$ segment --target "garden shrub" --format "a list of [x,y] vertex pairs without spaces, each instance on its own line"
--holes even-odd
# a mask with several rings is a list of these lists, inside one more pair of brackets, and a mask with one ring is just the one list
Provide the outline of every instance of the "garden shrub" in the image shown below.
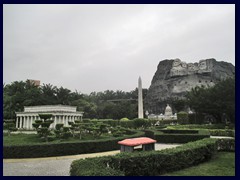
[[197,134],[200,132],[197,130],[181,130],[167,129],[162,129],[158,131],[161,131],[159,132],[174,134]]
[[157,126],[154,128],[158,130],[166,128],[168,126],[164,125],[160,125],[158,126]]
[[39,116],[41,120],[36,120],[34,124],[33,122],[33,127],[35,128],[37,132],[40,137],[40,138],[44,138],[47,143],[49,139],[49,136],[51,136],[50,126],[54,121],[55,120],[50,120],[50,119],[52,116],[52,114],[38,114],[38,116]]
[[[194,141],[206,138],[209,138],[210,136],[209,132],[206,130],[201,130],[197,131],[198,133],[194,130],[159,130],[157,131],[153,131],[155,132],[154,137],[155,140],[160,143],[185,143]],[[167,132],[171,132],[172,133],[167,133]]]
[[133,120],[133,126],[135,129],[139,129],[139,128],[143,129],[147,129],[146,128],[151,126],[150,121],[148,119],[136,118],[134,119]]
[[188,124],[189,123],[188,120],[189,120],[188,117],[188,113],[186,112],[180,111],[182,112],[178,112],[177,115],[177,120],[179,124]]
[[5,128],[8,132],[8,136],[12,135],[11,134],[11,132],[17,131],[19,129],[17,129],[15,124],[15,120],[4,120],[4,130]]
[[121,118],[120,121],[128,121],[130,119],[126,118]]
[[223,151],[234,152],[235,150],[235,139],[218,139],[217,142],[218,151]]
[[125,121],[120,120],[119,125],[125,128],[130,128],[130,129],[134,128],[134,121],[130,120],[129,121],[123,120]]
[[101,122],[109,125],[112,127],[115,127],[119,125],[119,120],[106,119],[96,120],[95,119],[90,121],[93,123]]
[[[117,169],[113,169],[113,168],[107,166],[107,162],[111,161],[110,160],[110,158],[106,157],[101,157],[97,158],[89,158],[77,160],[73,161],[71,166],[70,168],[70,172],[72,176],[124,176],[124,172],[121,171]],[[92,168],[89,168],[90,167]]]
[[210,131],[209,129],[210,135],[215,136],[224,136],[235,137],[235,131],[234,130],[226,129],[227,130],[219,129],[211,129]]
[[71,155],[89,153],[101,152],[115,150],[119,150],[120,146],[117,142],[124,139],[128,138],[132,138],[144,136],[144,132],[136,131],[132,131],[136,133],[135,134],[122,137],[94,140],[89,140],[78,142],[60,142],[58,143],[54,142],[50,142],[43,144],[20,145],[14,146],[3,146],[3,158],[28,158],[45,157],[58,156]]
[[225,124],[200,124],[202,125],[198,124],[190,124],[186,125],[177,125],[169,127],[167,128],[176,129],[225,129]]
[[114,137],[119,137],[124,135],[125,134],[126,134],[127,129],[121,126],[117,126],[111,130],[112,133]]
[[196,113],[196,124],[203,124],[204,123],[204,119],[205,115],[201,113]]
[[90,123],[91,120],[87,118],[83,118],[82,121],[84,123]]
[[215,154],[216,150],[216,139],[207,139],[198,141],[185,144],[185,145],[170,149],[166,149],[159,151],[149,151],[129,153],[120,153],[114,156],[99,157],[77,160],[71,164],[70,173],[71,176],[81,176],[85,174],[86,164],[88,169],[87,171],[89,176],[100,175],[95,172],[97,168],[96,164],[100,164],[101,169],[109,168],[113,169],[121,174],[122,171],[125,176],[150,176],[159,175],[163,174],[167,172],[178,170],[195,165],[208,160]]
[[145,136],[150,138],[155,139],[154,132],[155,131],[148,130],[144,130],[145,134]]
[[195,113],[191,114],[188,114],[188,120],[189,124],[195,124],[196,122],[196,117]]
[[154,136],[156,141],[160,143],[185,143],[194,141],[206,138],[208,138],[211,136],[207,135],[202,135],[196,134],[198,135],[192,134],[155,134],[155,136]]

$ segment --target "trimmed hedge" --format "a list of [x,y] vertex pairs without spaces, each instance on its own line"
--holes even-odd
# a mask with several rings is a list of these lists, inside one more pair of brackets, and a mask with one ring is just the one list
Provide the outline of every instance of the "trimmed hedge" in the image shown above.
[[178,123],[178,120],[174,119],[176,120],[156,120],[154,121],[159,121],[160,123],[160,125],[168,125],[173,123],[176,124]]
[[218,151],[224,151],[231,152],[235,152],[235,139],[218,139],[217,141],[217,145]]
[[181,124],[188,124],[189,122],[188,113],[183,111],[182,111],[178,113],[177,114],[177,121]]
[[164,130],[159,130],[160,132],[174,134],[197,134],[200,132],[197,130],[181,130],[167,129],[162,129]]
[[120,147],[118,143],[117,142],[126,138],[132,138],[137,137],[144,136],[144,132],[135,131],[133,132],[137,132],[135,134],[123,137],[108,139],[84,141],[80,142],[75,142],[53,143],[49,142],[48,144],[41,144],[10,146],[3,146],[3,158],[28,158],[45,157],[56,156],[71,155],[89,153],[101,152],[120,149]]
[[160,143],[185,143],[195,141],[206,138],[207,138],[211,137],[208,135],[192,134],[155,134],[155,140]]
[[[116,120],[106,119],[102,119],[97,120],[95,119],[90,121],[94,123],[100,122],[105,123],[113,127],[119,126],[119,125],[125,128],[132,128],[130,129],[135,128],[133,129],[144,128],[154,126],[157,121],[158,120],[141,119],[137,119],[137,118],[133,120]],[[171,121],[169,122],[168,120],[169,124]]]
[[145,131],[145,136],[155,139],[158,143],[185,143],[195,141],[206,138],[209,138],[210,136],[209,132],[206,130],[173,130],[166,129],[162,130],[153,131],[149,130]]
[[226,129],[227,130],[221,129],[211,129],[210,131],[209,129],[210,135],[215,136],[224,136],[235,137],[235,131],[234,130]]
[[186,129],[184,128],[189,129],[225,129],[225,124],[201,124],[203,125],[197,124],[191,124],[187,125],[181,125],[171,126],[167,128],[176,129]]
[[107,166],[107,163],[112,160],[108,157],[106,156],[104,157],[92,158],[88,158],[75,161],[72,162],[70,171],[74,173],[70,174],[73,176],[79,175],[80,176],[124,176],[124,172],[121,171],[117,169],[113,169],[113,168]]
[[[70,173],[71,176],[82,176],[87,175],[91,176],[98,175],[112,175],[105,172],[107,168],[111,171],[118,175],[133,176],[149,176],[158,175],[192,166],[208,160],[215,154],[216,150],[216,139],[208,139],[198,141],[185,144],[185,145],[170,149],[166,149],[159,151],[151,151],[128,153],[120,153],[114,156],[100,157],[76,160],[71,164]],[[104,174],[100,173],[103,169]]]

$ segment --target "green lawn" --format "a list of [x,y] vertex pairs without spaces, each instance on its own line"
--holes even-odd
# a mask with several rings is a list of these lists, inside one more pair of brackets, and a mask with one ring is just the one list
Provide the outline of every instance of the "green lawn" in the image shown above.
[[165,174],[162,176],[235,176],[235,153],[231,152],[219,152],[210,161],[203,163],[197,166],[192,167],[177,171],[170,173]]
[[[64,140],[65,139],[55,139],[51,141],[47,142],[46,142],[42,139],[36,134],[11,134],[11,136],[6,136],[8,135],[4,133],[3,138],[3,144],[4,146],[9,145],[22,145],[39,144],[46,144],[53,143],[68,142],[72,142],[89,141],[94,141],[93,137],[91,136],[86,136],[81,139],[83,140],[81,140],[77,138],[72,138],[72,137],[68,139]],[[110,135],[106,135],[104,134],[97,138],[98,139],[114,139],[114,137]]]

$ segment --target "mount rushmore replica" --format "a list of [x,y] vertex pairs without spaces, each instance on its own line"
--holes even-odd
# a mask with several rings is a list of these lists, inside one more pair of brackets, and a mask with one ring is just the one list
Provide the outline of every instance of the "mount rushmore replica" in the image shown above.
[[197,63],[187,63],[178,59],[173,59],[169,60],[164,60],[159,62],[157,69],[153,78],[146,97],[145,100],[145,108],[149,113],[156,114],[164,113],[167,104],[171,104],[171,100],[176,99],[183,99],[187,92],[188,91],[197,86],[212,86],[219,81],[229,77],[233,77],[235,74],[235,67],[230,63],[221,61],[217,61],[214,59],[209,59],[201,60]]

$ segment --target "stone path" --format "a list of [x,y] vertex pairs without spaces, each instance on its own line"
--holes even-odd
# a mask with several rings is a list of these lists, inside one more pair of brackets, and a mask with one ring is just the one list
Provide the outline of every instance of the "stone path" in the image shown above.
[[234,137],[220,136],[210,136],[210,138],[224,139],[234,139]]
[[[3,176],[69,176],[69,174],[70,166],[73,160],[90,157],[104,156],[109,155],[114,155],[120,152],[119,150],[115,150],[117,151],[112,151],[97,153],[85,154],[69,156],[52,157],[46,158],[41,158],[13,159],[4,159],[3,162]],[[155,149],[158,150],[169,148],[171,148],[181,145],[179,144],[166,144],[156,143],[155,145]]]

